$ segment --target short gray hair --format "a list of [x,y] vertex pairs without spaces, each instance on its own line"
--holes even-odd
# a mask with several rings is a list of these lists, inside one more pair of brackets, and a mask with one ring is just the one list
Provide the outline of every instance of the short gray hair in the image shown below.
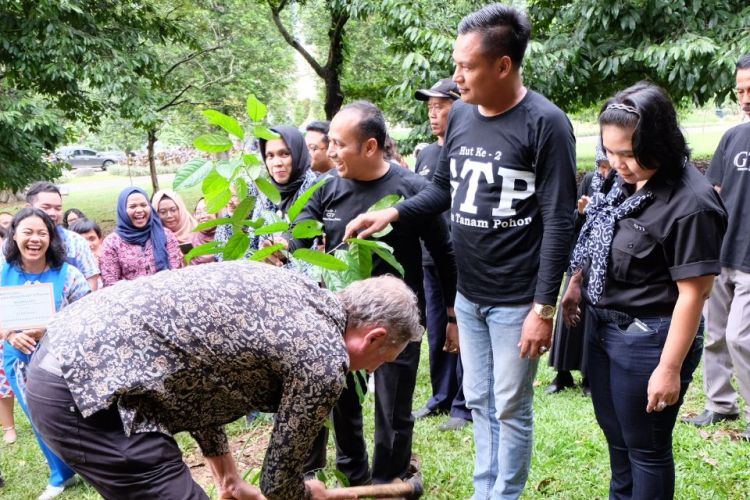
[[394,345],[399,345],[412,341],[420,341],[425,330],[420,324],[420,318],[417,298],[413,291],[401,280],[392,276],[381,276],[354,282],[338,293],[338,297],[343,303],[347,312],[347,328],[357,328],[363,326],[384,327],[387,331],[387,340]]

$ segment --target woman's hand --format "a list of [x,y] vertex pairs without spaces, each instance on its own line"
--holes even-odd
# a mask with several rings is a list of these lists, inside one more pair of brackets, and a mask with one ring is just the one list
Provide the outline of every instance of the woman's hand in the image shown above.
[[30,355],[34,350],[38,340],[33,336],[26,333],[30,331],[33,332],[36,330],[25,330],[27,331],[15,332],[11,332],[7,338],[8,342],[14,347],[25,354]]
[[580,320],[580,315],[581,311],[579,307],[581,296],[581,289],[583,277],[582,271],[578,270],[570,279],[565,293],[561,301],[563,320],[567,327],[572,327],[577,325]]
[[659,364],[650,377],[647,390],[648,400],[646,409],[647,413],[663,411],[667,406],[677,403],[680,391],[680,371],[673,368],[669,368]]
[[590,197],[585,195],[584,194],[577,202],[577,210],[579,214],[583,215],[584,213],[585,208],[588,204],[590,201]]
[[41,338],[45,335],[46,331],[46,328],[38,328],[36,329],[32,329],[24,330],[23,333],[32,337],[37,341],[41,340]]

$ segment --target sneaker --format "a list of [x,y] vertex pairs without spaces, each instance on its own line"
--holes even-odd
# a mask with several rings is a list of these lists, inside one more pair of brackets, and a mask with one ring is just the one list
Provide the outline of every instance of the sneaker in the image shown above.
[[708,410],[704,410],[701,414],[694,417],[684,418],[680,419],[685,423],[691,424],[698,427],[702,427],[724,421],[728,421],[737,420],[739,416],[738,414],[726,414],[715,412]]
[[53,486],[48,484],[46,488],[40,495],[36,500],[49,500],[57,497],[63,493],[65,489],[74,485],[78,483],[79,479],[78,475],[74,475],[68,479],[60,486]]
[[57,497],[63,493],[65,489],[65,486],[54,486],[48,484],[45,490],[38,496],[37,500],[50,500]]
[[437,428],[441,431],[454,431],[459,430],[468,425],[469,421],[459,417],[451,417]]

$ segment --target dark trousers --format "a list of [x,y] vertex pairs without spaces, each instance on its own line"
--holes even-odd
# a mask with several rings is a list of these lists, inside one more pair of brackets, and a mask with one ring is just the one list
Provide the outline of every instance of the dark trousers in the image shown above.
[[426,305],[426,319],[432,396],[425,406],[431,410],[450,411],[451,416],[471,421],[471,412],[467,409],[462,387],[463,369],[459,355],[443,351],[446,337],[447,315],[446,307],[443,297],[438,273],[435,265],[424,265],[424,285]]
[[[383,364],[375,373],[375,428],[373,462],[371,475],[368,466],[368,456],[362,432],[362,410],[350,374],[346,387],[333,411],[333,424],[337,447],[337,468],[346,475],[352,485],[363,484],[371,478],[374,483],[385,483],[406,475],[408,471],[411,455],[414,421],[412,415],[412,403],[420,353],[420,344],[412,341],[394,362]],[[322,429],[316,440],[305,467],[306,471],[322,468],[325,464],[325,448],[327,441],[327,429]]]
[[[336,466],[349,480],[350,485],[355,486],[369,483],[371,479],[367,449],[363,433],[362,409],[355,387],[355,377],[359,380],[359,384],[363,392],[367,393],[367,377],[358,372],[347,374],[346,386],[332,412],[331,417],[335,433],[336,451]],[[323,427],[316,437],[304,468],[306,472],[326,468],[326,451],[329,433],[327,427]]]
[[154,432],[133,434],[129,437],[124,434],[122,421],[115,407],[101,411],[84,419],[76,406],[65,381],[60,377],[51,374],[39,368],[33,360],[28,375],[26,394],[32,421],[52,450],[67,462],[72,469],[92,485],[106,499],[128,499],[139,500],[151,498],[182,500],[195,499],[208,500],[208,496],[192,479],[189,469],[182,459],[181,451],[172,437]]
[[684,361],[680,375],[681,383],[680,398],[676,404],[668,406],[661,412],[646,413],[648,381],[659,362],[671,320],[667,317],[639,318],[650,328],[649,332],[628,332],[611,322],[598,321],[589,338],[587,365],[593,404],[597,420],[605,435],[609,448],[611,471],[610,499],[671,499],[674,495],[675,470],[672,449],[672,432],[683,398],[702,353],[703,327],[702,323],[694,342]]

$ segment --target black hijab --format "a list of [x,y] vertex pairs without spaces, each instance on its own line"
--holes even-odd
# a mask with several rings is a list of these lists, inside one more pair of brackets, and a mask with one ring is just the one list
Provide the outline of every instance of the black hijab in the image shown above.
[[[286,184],[278,184],[271,175],[271,181],[281,194],[281,201],[278,207],[285,213],[293,202],[295,195],[304,182],[305,174],[309,169],[311,164],[311,159],[302,133],[295,127],[284,125],[279,125],[270,129],[279,134],[286,144],[292,155],[292,171],[289,180]],[[265,165],[266,143],[266,139],[260,139],[259,144],[262,157]]]

